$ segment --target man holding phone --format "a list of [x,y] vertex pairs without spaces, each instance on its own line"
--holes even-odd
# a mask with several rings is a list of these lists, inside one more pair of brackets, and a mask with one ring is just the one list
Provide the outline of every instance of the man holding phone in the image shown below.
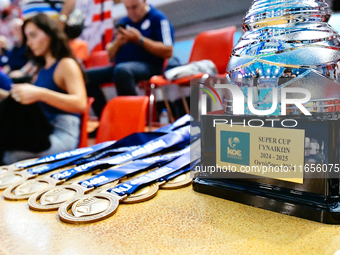
[[145,0],[122,0],[127,10],[127,16],[120,21],[116,27],[117,32],[114,39],[106,48],[109,54],[110,58],[114,60],[116,65],[98,69],[94,69],[87,71],[88,82],[87,87],[89,96],[95,97],[93,108],[97,116],[100,117],[101,112],[106,102],[99,85],[104,83],[115,82],[118,95],[136,95],[135,83],[143,80],[147,80],[154,75],[161,74],[163,66],[164,60],[171,57],[173,48],[174,34],[173,28],[167,18],[162,12],[147,4]]

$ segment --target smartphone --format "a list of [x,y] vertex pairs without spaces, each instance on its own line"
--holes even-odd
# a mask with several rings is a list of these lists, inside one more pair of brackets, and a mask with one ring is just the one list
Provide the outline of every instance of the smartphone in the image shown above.
[[121,27],[123,28],[126,29],[126,25],[128,24],[123,23],[119,23],[115,25],[115,29],[119,29],[117,28]]

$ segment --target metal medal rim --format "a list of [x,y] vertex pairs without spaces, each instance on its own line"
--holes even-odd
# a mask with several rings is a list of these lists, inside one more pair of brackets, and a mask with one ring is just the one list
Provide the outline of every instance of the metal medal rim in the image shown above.
[[37,176],[29,173],[25,170],[24,170],[20,172],[13,172],[7,173],[3,175],[0,176],[0,179],[2,179],[2,177],[7,175],[8,174],[13,175],[17,175],[21,177],[21,180],[15,183],[13,183],[2,185],[0,183],[0,190],[6,189],[10,187],[15,187],[21,184],[27,180],[33,178]]
[[108,208],[104,211],[98,214],[89,216],[79,217],[74,216],[67,212],[72,207],[74,203],[83,198],[84,198],[84,196],[76,197],[62,204],[59,208],[58,213],[60,220],[67,223],[76,224],[83,224],[96,222],[107,218],[113,215],[116,211],[119,205],[119,198],[116,196],[109,193],[96,193],[88,195],[85,196],[92,197],[90,196],[95,197],[103,198],[109,200],[110,204]]
[[95,189],[93,192],[100,193],[107,190],[107,189],[117,186],[120,181],[121,180],[116,180],[114,181],[113,181],[109,183],[103,185],[96,188]]
[[21,170],[19,169],[14,167],[14,165],[10,165],[6,166],[0,166],[0,176],[1,176],[10,172]]
[[[8,165],[4,165],[0,166],[0,172],[0,176],[3,174],[5,174],[9,172],[16,171],[20,171],[25,169],[24,167],[20,168],[19,168],[15,166],[19,163],[24,163],[37,160],[39,158],[35,158],[31,159],[28,159],[24,160]],[[1,173],[1,172],[2,171],[7,171],[3,173]]]
[[[159,187],[162,189],[177,189],[185,187],[190,185],[191,184],[193,179],[190,176],[190,172],[187,172],[187,173],[180,175],[176,177],[175,178],[170,180],[163,185]],[[173,183],[174,179],[184,175],[186,176],[185,180],[178,182],[174,182]]]
[[[17,195],[13,194],[13,191],[17,188],[23,184],[28,180],[23,181],[25,182],[21,182],[21,183],[14,186],[11,186],[4,190],[3,195],[6,200],[25,200],[30,198],[34,193],[26,193],[28,194]],[[50,187],[48,188],[53,188],[60,182],[59,180],[55,180],[51,178],[46,178],[42,179],[37,179],[29,180],[30,181],[47,183]],[[38,192],[40,192],[39,190]],[[36,191],[35,193],[37,193]]]
[[[41,191],[35,193],[29,197],[28,202],[29,209],[37,211],[47,211],[58,210],[59,207],[64,203],[65,203],[71,199],[84,195],[87,191],[86,189],[80,186],[76,185],[63,185],[59,186],[56,186],[47,188]],[[73,197],[63,202],[54,204],[46,205],[42,205],[36,201],[39,199],[39,201],[41,197],[48,192],[56,188],[71,189],[75,191],[76,195]]]
[[135,196],[132,194],[130,195],[125,199],[121,201],[122,203],[129,204],[137,203],[146,201],[155,197],[159,189],[159,185],[158,183],[154,183],[145,187],[150,187],[150,189],[147,193],[140,195],[135,195]]
[[[76,195],[69,199],[63,202],[55,204],[46,205],[42,205],[36,201],[39,199],[46,193],[52,190],[58,187],[52,187],[43,190],[35,193],[33,195],[32,194],[28,200],[28,204],[30,209],[32,210],[39,211],[49,211],[58,210],[58,209],[61,205],[61,204],[65,203],[71,199],[75,198],[76,197],[81,196],[87,193],[92,191],[95,192],[100,192],[104,189],[97,188],[95,191],[94,187],[88,188],[75,184],[70,184],[72,185],[62,185],[57,188],[72,189],[76,192]],[[117,180],[110,184],[113,186],[116,185],[120,181],[118,180]]]

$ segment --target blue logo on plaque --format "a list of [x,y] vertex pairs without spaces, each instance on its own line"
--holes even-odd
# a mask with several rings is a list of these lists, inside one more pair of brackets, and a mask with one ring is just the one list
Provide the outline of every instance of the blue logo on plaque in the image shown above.
[[221,161],[224,162],[237,164],[249,166],[250,154],[250,134],[248,133],[239,132],[225,131],[221,131],[220,141],[221,147]]

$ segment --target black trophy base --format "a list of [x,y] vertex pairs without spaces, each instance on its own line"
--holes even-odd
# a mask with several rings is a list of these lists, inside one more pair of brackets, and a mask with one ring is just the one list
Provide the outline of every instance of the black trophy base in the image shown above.
[[322,223],[331,224],[340,224],[340,203],[324,204],[320,204],[320,201],[314,201],[309,199],[296,201],[290,196],[268,191],[261,190],[260,188],[252,187],[248,185],[229,180],[221,179],[223,180],[215,179],[204,179],[196,178],[193,182],[193,189],[198,192],[226,199],[232,201],[276,212]]

